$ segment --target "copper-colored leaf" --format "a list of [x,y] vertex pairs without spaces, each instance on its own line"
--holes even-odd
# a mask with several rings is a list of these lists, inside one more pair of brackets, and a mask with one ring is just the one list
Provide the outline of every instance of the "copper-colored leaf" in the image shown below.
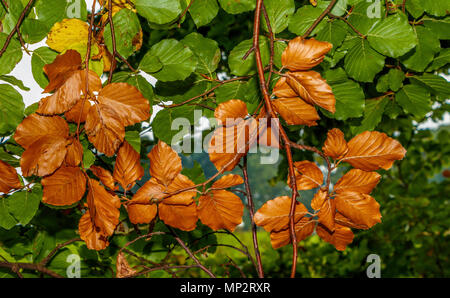
[[162,221],[166,224],[172,227],[185,231],[191,231],[196,228],[196,224],[198,220],[197,209],[197,205],[193,202],[189,205],[185,206],[185,205],[159,204],[159,216]]
[[107,187],[111,190],[115,190],[116,188],[114,179],[110,171],[107,170],[99,166],[92,165],[90,168],[91,172],[98,178],[99,178],[102,184]]
[[311,207],[315,210],[319,210],[322,206],[324,203],[327,198],[328,200],[328,191],[321,189],[319,189],[317,193],[314,196],[311,202]]
[[336,112],[335,111],[335,106],[336,100],[331,88],[327,83],[325,79],[322,78],[320,74],[314,71],[307,71],[303,72],[297,72],[291,73],[290,71],[287,75],[287,82],[296,93],[304,100],[308,103],[317,105],[327,110],[332,113]]
[[297,71],[306,70],[310,69],[316,66],[322,62],[326,54],[331,50],[333,46],[331,43],[320,41],[318,41],[313,38],[308,39],[304,39],[301,37],[297,37],[291,40],[282,55],[282,63],[283,67],[293,71]]
[[182,168],[181,158],[178,155],[170,146],[160,140],[157,145],[154,146],[148,156],[150,160],[150,172],[151,176],[159,181],[162,185],[168,186],[179,173],[181,172]]
[[101,230],[96,229],[92,220],[91,215],[88,209],[85,214],[81,217],[78,228],[81,240],[84,240],[88,249],[97,250],[102,250],[106,248],[109,244],[107,236],[103,234]]
[[147,224],[151,222],[155,217],[157,213],[157,205],[155,204],[129,204],[127,207],[128,216],[130,220],[133,224]]
[[87,116],[85,127],[85,130],[90,142],[94,145],[97,150],[109,156],[113,156],[123,141],[125,136],[125,128],[119,116],[112,107],[99,104],[91,107]]
[[[288,227],[290,221],[289,217],[291,205],[291,198],[287,196],[282,196],[266,202],[255,214],[254,219],[256,225],[261,226],[268,232],[279,231]],[[300,202],[296,202],[294,217],[294,222],[298,221],[307,214],[307,210],[305,206]]]
[[61,167],[53,174],[42,179],[41,183],[43,187],[43,196],[42,201],[47,204],[55,206],[69,206],[81,200],[86,190],[86,177],[79,167]]
[[22,187],[22,186],[15,168],[5,162],[0,160],[0,192],[3,193],[7,193],[11,190],[14,189],[18,189]]
[[[323,183],[323,174],[319,167],[313,162],[307,161],[303,161],[299,162],[294,162],[296,178],[297,186],[297,190],[306,190],[315,188],[320,187]],[[288,185],[290,185],[290,176],[288,176]]]
[[335,223],[346,227],[358,229],[362,229],[366,230],[370,228],[369,227],[363,224],[357,224],[355,223],[350,219],[346,217],[339,212],[336,212],[335,217]]
[[324,203],[317,214],[318,216],[318,221],[323,225],[330,231],[334,231],[335,229],[335,215],[336,211],[335,202],[333,199],[326,199]]
[[49,80],[49,84],[42,93],[47,93],[52,92],[62,86],[64,82],[67,78],[67,75],[81,68],[81,56],[77,51],[73,50],[68,50],[63,54],[58,55],[52,63],[45,65],[43,69]]
[[83,148],[81,144],[75,137],[68,138],[70,143],[67,147],[67,153],[65,159],[65,161],[66,165],[75,167],[79,165],[82,162],[83,158]]
[[342,160],[350,164],[354,167],[366,171],[372,171],[377,170],[380,168],[387,170],[391,168],[395,160],[401,160],[405,156],[406,151],[398,141],[389,137],[385,133],[365,131],[351,139],[348,144],[349,150],[345,157]]
[[381,177],[381,175],[375,172],[368,172],[357,169],[353,169],[348,172],[342,177],[337,182],[334,187],[334,191],[337,193],[346,192],[357,192],[361,193],[370,194],[375,187],[378,183]]
[[59,136],[64,138],[68,137],[69,133],[69,128],[66,121],[62,118],[58,116],[54,116],[48,117],[39,115],[35,113],[25,118],[17,127],[14,137],[14,140],[19,144],[26,149],[35,142],[41,138],[45,136]]
[[156,203],[162,200],[165,196],[165,187],[158,183],[158,182],[155,178],[151,178],[150,180],[145,183],[142,187],[140,187],[128,205],[137,204],[150,204],[151,202]]
[[223,176],[218,180],[213,183],[212,188],[221,189],[229,188],[243,184],[244,182],[243,178],[239,175],[232,174],[228,174],[228,175]]
[[339,159],[345,156],[345,155],[348,151],[348,148],[347,143],[341,130],[335,128],[331,130],[327,133],[327,138],[322,149],[323,151],[326,155],[335,159]]
[[[65,117],[68,122],[78,123],[79,120],[81,124],[85,122],[91,106],[91,104],[89,100],[84,100],[82,97],[71,109],[64,114]],[[82,107],[83,105],[83,110],[81,111]],[[81,119],[80,116],[80,112],[81,114]],[[83,104],[84,101],[84,106]]]
[[[315,225],[315,221],[313,221],[311,217],[304,217],[294,225],[294,227],[297,241],[301,241],[305,239],[311,235],[314,231]],[[287,228],[277,232],[273,231],[270,235],[272,247],[276,249],[292,243],[291,238],[291,233],[289,228]]]
[[215,109],[214,117],[218,120],[219,125],[223,125],[228,126],[230,121],[233,126],[236,120],[244,119],[248,114],[247,106],[245,102],[235,99],[233,99],[222,103]]
[[277,82],[273,90],[273,95],[274,95],[279,98],[285,98],[298,97],[297,93],[291,88],[287,82],[286,77],[281,77]]
[[186,175],[178,174],[169,186],[166,188],[165,193],[168,197],[163,200],[163,204],[182,205],[188,205],[192,203],[193,199],[196,195],[195,185]]
[[216,190],[210,192],[205,195],[200,197],[199,201],[198,212],[199,218],[202,222],[204,224],[208,226],[215,231],[221,229],[225,229],[233,232],[236,226],[241,223],[244,209],[244,206],[240,198],[236,195],[228,191],[222,190]]
[[120,183],[123,189],[128,190],[132,188],[137,180],[139,180],[143,177],[144,173],[144,169],[141,165],[140,160],[140,154],[126,141],[124,141],[119,149],[117,156],[116,161],[114,168],[113,176],[116,181]]
[[112,83],[105,86],[99,93],[97,99],[102,104],[108,105],[115,110],[115,111],[121,119],[124,126],[129,126],[150,119],[150,105],[148,100],[141,94],[137,88],[126,83]]
[[336,195],[335,199],[336,203],[336,207],[339,212],[343,215],[348,218],[353,222],[357,224],[364,225],[370,228],[377,223],[381,222],[380,206],[373,197],[369,195],[360,193],[352,192],[344,192]]
[[323,226],[319,224],[316,229],[317,235],[325,241],[335,246],[336,249],[341,251],[345,250],[346,246],[353,241],[354,235],[350,228],[341,226],[336,224],[334,232],[330,231]]
[[289,98],[278,98],[272,101],[272,103],[277,113],[285,120],[287,124],[292,125],[300,125],[315,126],[317,125],[316,120],[319,120],[320,118],[315,108],[298,97],[293,97]]
[[117,257],[116,264],[116,277],[119,278],[124,278],[129,277],[137,273],[137,271],[131,268],[123,253],[121,252],[119,252]]
[[60,167],[66,155],[67,151],[66,146],[68,142],[67,139],[60,136],[49,135],[40,138],[25,150],[21,158],[20,163],[23,175],[27,177],[34,175],[41,176],[46,176],[51,174]]

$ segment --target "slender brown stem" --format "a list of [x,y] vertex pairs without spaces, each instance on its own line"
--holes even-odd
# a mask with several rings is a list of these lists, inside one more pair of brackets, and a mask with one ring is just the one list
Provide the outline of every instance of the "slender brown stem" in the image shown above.
[[111,66],[108,79],[108,83],[111,83],[113,75],[113,73],[116,67],[116,59],[115,59],[117,52],[116,41],[115,34],[115,30],[113,22],[112,13],[112,1],[108,1],[108,19],[110,27],[111,33],[112,42],[113,50],[113,58],[111,62]]
[[82,241],[82,239],[78,238],[74,238],[76,239],[72,239],[65,242],[57,245],[40,263],[40,265],[44,266],[48,265],[47,264],[51,259],[57,252],[57,251],[66,246],[78,241]]
[[364,35],[353,26],[346,18],[339,16],[337,16],[331,13],[331,12],[327,14],[329,15],[329,17],[334,19],[338,19],[344,21],[354,32],[358,34],[361,38],[366,39],[366,36]]
[[304,38],[304,39],[308,37],[311,33],[318,25],[323,19],[332,9],[336,3],[338,1],[336,0],[332,0],[328,7],[323,11],[321,15],[317,18],[307,31],[306,31],[302,37]]
[[19,268],[20,269],[36,271],[40,272],[55,278],[64,278],[64,277],[45,267],[40,264],[24,263],[18,263],[0,262],[0,268],[9,268],[9,269],[17,274]]
[[262,8],[262,12],[264,16],[268,30],[270,42],[270,53],[269,68],[269,72],[266,86],[269,88],[273,71],[274,61],[274,57],[275,53],[274,48],[274,35],[270,21],[264,4],[263,2]]
[[250,216],[252,230],[252,234],[255,256],[257,261],[257,265],[258,276],[263,279],[264,273],[258,244],[257,233],[257,229],[256,225],[254,221],[254,204],[250,186],[249,183],[248,171],[247,162],[247,156],[244,156],[243,161],[243,165],[242,169],[244,178],[244,182],[247,195],[248,205]]
[[187,13],[189,9],[194,2],[196,0],[191,0],[187,7],[186,8],[182,13],[178,19],[177,24],[178,22],[178,28],[182,27],[181,26],[181,22],[183,18]]

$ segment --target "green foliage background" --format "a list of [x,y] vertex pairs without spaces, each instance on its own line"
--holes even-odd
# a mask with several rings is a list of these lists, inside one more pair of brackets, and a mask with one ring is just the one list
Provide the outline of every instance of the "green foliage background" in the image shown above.
[[[329,129],[336,127],[342,129],[348,139],[365,130],[383,131],[399,140],[408,151],[406,158],[388,171],[379,171],[383,178],[373,195],[380,204],[384,221],[368,231],[357,231],[355,239],[345,252],[339,252],[316,236],[301,242],[298,277],[364,277],[369,253],[381,256],[382,277],[449,277],[450,225],[450,184],[442,173],[449,168],[449,126],[442,125],[437,129],[418,129],[427,120],[441,120],[448,111],[450,85],[442,75],[449,74],[450,0],[407,0],[405,9],[401,8],[402,0],[391,0],[387,11],[383,1],[339,0],[331,12],[336,17],[328,16],[311,33],[316,39],[332,42],[333,49],[317,69],[327,80],[336,96],[336,111],[334,115],[322,110],[319,125],[311,128],[287,126],[290,139],[321,148]],[[216,82],[205,79],[200,74],[222,79],[237,76],[252,76],[256,71],[253,53],[243,62],[242,57],[251,46],[254,0],[195,0],[181,21],[179,16],[189,4],[189,0],[131,0],[137,10],[125,10],[115,15],[116,39],[125,41],[142,29],[144,38],[142,49],[135,53],[128,43],[118,42],[118,50],[134,67],[157,78],[158,82],[153,86],[140,75],[129,71],[123,63],[114,77],[114,82],[127,82],[137,87],[153,105],[163,102],[178,103],[198,95],[215,86]],[[3,261],[34,263],[41,261],[57,244],[76,237],[77,226],[81,213],[77,208],[62,210],[40,204],[41,190],[38,178],[32,190],[0,196],[0,256]],[[7,75],[22,58],[21,45],[15,36],[0,61],[0,159],[18,168],[23,149],[10,138],[20,121],[36,109],[36,105],[25,108],[22,97],[14,88],[27,89],[19,79]],[[304,33],[330,2],[321,0],[315,8],[307,1],[281,0],[264,0],[277,40],[275,44],[275,66],[281,67],[280,56],[286,45],[283,41]],[[114,277],[116,255],[119,248],[138,236],[126,218],[126,211],[122,210],[127,227],[112,238],[110,247],[103,251],[89,251],[81,241],[63,248],[50,262],[49,268],[62,275],[66,274],[67,256],[74,253],[82,257],[82,277]],[[230,234],[207,235],[212,231],[199,224],[199,230],[179,234],[195,250],[210,244],[200,260],[211,267],[218,276],[241,276],[241,272],[232,265],[222,265],[231,259],[248,276],[256,276],[251,261],[234,249],[214,246],[218,243],[239,245]],[[170,131],[171,119],[182,116],[187,117],[194,126],[193,105],[161,110],[149,128],[138,125],[127,129],[127,139],[142,155],[147,174],[142,181],[148,179],[148,162],[144,158],[158,138],[170,144],[177,131]],[[250,181],[258,208],[269,199],[289,193],[286,187],[287,165],[284,158],[276,165],[260,165],[258,155],[250,155]],[[68,1],[37,0],[20,29],[26,43],[34,44],[45,38],[53,24],[67,17]],[[250,112],[254,111],[260,100],[257,78],[251,78],[218,87],[208,101],[201,98],[193,102],[215,108],[219,103],[237,97],[246,102]],[[272,250],[268,233],[261,230],[259,234],[264,269],[267,277],[287,277],[290,270],[291,247]],[[169,248],[173,250],[171,261],[181,264],[191,262],[172,240],[156,235],[150,242],[139,241],[130,246],[130,250],[152,262],[160,262]],[[215,174],[206,154],[183,155],[184,173],[197,183]],[[3,31],[0,35],[0,45],[4,44],[28,0],[7,0],[8,10],[0,4],[0,15]],[[52,61],[58,54],[46,46],[33,51],[30,69],[36,82],[43,88],[48,82],[41,68]],[[112,170],[114,160],[97,154],[86,139],[82,139],[84,150],[83,167],[96,164]],[[253,251],[247,216],[243,227],[235,234]],[[269,61],[269,38],[261,36],[262,59],[266,65]],[[311,153],[295,152],[294,160],[315,159]],[[180,275],[193,277],[204,276],[199,270],[192,269]],[[314,192],[301,192],[301,197],[307,205]],[[10,271],[0,268],[0,277],[15,277]],[[155,272],[146,276],[169,277],[166,272]],[[140,137],[150,130],[156,139]],[[26,271],[24,277],[38,277],[37,273]],[[111,42],[106,29],[105,42],[110,49]],[[342,175],[342,171],[333,174],[333,183]],[[158,222],[154,230],[165,230],[164,226]],[[85,5],[80,18],[87,21]],[[211,118],[212,112],[205,108],[203,114]],[[339,17],[345,18],[358,32],[354,30]],[[137,265],[137,261],[131,258],[130,265]]]

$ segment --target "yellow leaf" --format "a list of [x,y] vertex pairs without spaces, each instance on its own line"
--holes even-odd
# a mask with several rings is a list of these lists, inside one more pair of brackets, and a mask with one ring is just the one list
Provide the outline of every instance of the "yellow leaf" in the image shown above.
[[88,38],[89,27],[87,23],[82,21],[78,19],[65,19],[60,22],[54,24],[50,31],[48,35],[47,44],[49,47],[56,51],[61,52],[73,47],[73,45],[81,43],[87,44]]

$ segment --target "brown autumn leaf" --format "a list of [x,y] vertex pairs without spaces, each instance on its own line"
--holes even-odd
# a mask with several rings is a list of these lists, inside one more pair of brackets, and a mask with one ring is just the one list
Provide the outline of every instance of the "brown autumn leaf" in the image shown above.
[[181,174],[178,174],[169,186],[165,190],[166,197],[163,199],[162,203],[168,205],[185,205],[185,206],[189,205],[193,202],[193,198],[195,197],[197,193],[195,188],[195,184],[186,176]]
[[335,111],[335,106],[336,100],[331,88],[318,72],[312,71],[307,71],[303,72],[287,72],[287,82],[292,89],[298,94],[298,96],[308,103],[312,104],[317,105],[332,113],[336,112]]
[[[296,236],[297,241],[301,241],[305,239],[311,235],[314,231],[315,225],[316,227],[316,222],[310,217],[302,217],[296,224],[295,222],[294,228]],[[274,231],[270,233],[271,242],[273,249],[277,249],[293,242],[291,240],[291,235],[290,228],[288,228],[278,231]]]
[[285,120],[287,124],[292,125],[300,125],[315,126],[317,125],[316,120],[319,120],[320,118],[315,108],[298,97],[292,97],[288,98],[278,98],[272,101],[272,103],[277,113]]
[[99,166],[92,165],[89,169],[97,178],[99,178],[102,184],[111,190],[116,190],[119,188],[115,186],[115,181],[113,176],[110,171],[107,170]]
[[51,135],[42,137],[25,150],[21,157],[20,164],[24,178],[34,175],[41,176],[46,176],[51,174],[59,168],[63,162],[67,152],[67,146],[69,142],[66,138],[60,136]]
[[241,200],[237,195],[225,190],[213,190],[204,195],[199,198],[198,213],[199,218],[203,224],[208,226],[215,231],[221,229],[225,229],[231,232],[233,232],[237,225],[241,224],[244,210],[244,206]]
[[123,141],[125,136],[125,128],[120,117],[119,116],[112,107],[106,105],[99,104],[91,106],[86,120],[85,130],[89,140],[95,147],[99,151],[108,156],[113,156]]
[[333,232],[335,229],[335,215],[336,211],[335,200],[331,199],[328,198],[320,208],[319,212],[317,213],[318,217],[318,222],[324,226],[330,231]]
[[[297,190],[306,190],[315,188],[320,187],[323,183],[323,174],[319,167],[313,162],[309,161],[294,162],[295,173],[296,175]],[[288,185],[291,185],[290,176],[288,176]]]
[[70,137],[69,139],[68,137],[69,144],[67,147],[67,153],[65,159],[65,163],[66,165],[75,167],[79,165],[82,161],[83,159],[83,148],[80,142],[74,137]]
[[16,131],[14,135],[14,140],[20,145],[24,148],[27,149],[34,143],[38,140],[43,137],[52,136],[57,136],[65,138],[69,136],[69,128],[67,122],[62,118],[58,116],[43,116],[33,113],[27,117],[17,126]]
[[67,79],[68,74],[70,74],[74,71],[81,69],[81,64],[82,62],[80,54],[74,50],[68,50],[63,54],[58,55],[52,63],[45,65],[43,69],[49,80],[49,83],[42,93],[47,93],[52,92],[62,86]]
[[335,217],[335,223],[340,225],[343,226],[351,228],[367,230],[369,227],[363,224],[357,224],[355,223],[350,219],[346,217],[339,212],[336,212]]
[[[245,118],[248,114],[247,106],[245,102],[237,99],[232,99],[218,105],[218,106],[215,110],[214,115],[220,125],[226,126],[235,124],[236,120],[240,120]],[[227,122],[231,121],[231,123]]]
[[4,161],[0,160],[0,193],[8,193],[10,190],[23,188],[19,178],[15,168],[10,165]]
[[277,82],[273,90],[273,95],[274,95],[279,98],[285,98],[298,97],[297,93],[291,88],[287,82],[287,81],[286,77],[281,77]]
[[373,197],[367,194],[360,193],[354,192],[343,192],[335,195],[336,208],[341,214],[348,218],[353,222],[359,225],[363,225],[369,227],[369,228],[376,224],[381,222],[381,214],[379,210],[380,206]]
[[186,206],[187,205],[163,204],[165,203],[159,204],[159,216],[162,221],[166,224],[172,227],[185,231],[190,231],[195,230],[198,219],[197,206],[193,200],[191,204]]
[[[78,70],[72,72],[54,94],[44,98],[39,103],[39,107],[36,112],[43,115],[51,115],[62,114],[72,109],[82,96],[85,96],[86,92],[86,70]],[[94,91],[100,91],[102,85],[100,79],[96,73],[92,71],[88,71],[89,87],[89,93],[92,97]]]
[[132,224],[147,224],[149,223],[156,217],[158,209],[156,204],[129,204],[127,207],[128,216]]
[[232,187],[240,185],[244,183],[244,182],[243,178],[239,175],[232,174],[228,174],[223,176],[219,179],[213,183],[212,188],[215,189],[223,189]]
[[325,228],[322,224],[318,224],[316,230],[317,235],[325,241],[333,245],[336,249],[341,251],[345,250],[346,246],[350,244],[353,241],[354,235],[350,228],[346,227],[336,224],[335,226],[335,230],[332,232]]
[[105,249],[109,245],[108,238],[102,231],[96,228],[91,217],[90,211],[88,209],[85,214],[80,218],[78,229],[80,237],[85,242],[88,249],[97,250],[97,251]]
[[[255,214],[254,217],[255,224],[262,227],[269,232],[275,231],[279,231],[285,229],[289,226],[289,217],[291,205],[291,198],[287,196],[282,196],[266,202]],[[307,209],[301,202],[296,202],[294,217],[294,222],[297,222],[307,214]]]
[[343,158],[348,151],[348,148],[347,143],[341,130],[334,128],[327,133],[327,138],[322,149],[324,153],[328,156],[333,158],[334,159],[339,159]]
[[283,67],[288,69],[292,71],[302,71],[310,69],[316,66],[321,63],[324,59],[326,54],[332,49],[333,45],[330,43],[316,40],[313,38],[308,39],[304,39],[299,36],[290,41],[287,47],[284,51],[282,55],[282,63]]
[[116,263],[116,277],[119,278],[126,278],[131,276],[137,273],[137,271],[131,268],[123,253],[120,251],[117,256]]
[[311,202],[311,207],[316,211],[320,209],[324,203],[328,198],[328,191],[320,188],[314,196]]
[[348,172],[342,177],[338,180],[334,187],[334,192],[338,193],[347,192],[357,192],[366,194],[370,194],[376,186],[381,178],[381,175],[375,172],[368,172],[357,169],[353,169]]
[[129,126],[150,119],[150,106],[149,102],[136,87],[126,83],[112,83],[105,86],[99,93],[97,99],[99,103],[109,106],[115,111],[122,121],[124,126]]
[[141,187],[138,190],[131,200],[129,201],[127,205],[140,204],[144,204],[157,203],[161,201],[166,197],[165,187],[158,182],[155,178],[152,178],[148,181]]
[[124,141],[119,149],[114,167],[113,177],[121,185],[124,190],[130,190],[134,185],[136,181],[141,179],[144,175],[144,169],[140,162],[140,154],[126,141]]
[[[85,100],[81,97],[74,106],[68,111],[64,114],[65,117],[68,122],[78,123],[79,120],[81,124],[85,122],[91,106],[91,104],[89,100]],[[81,112],[81,110],[83,106],[83,110]],[[80,116],[80,112],[81,114],[81,119]],[[84,101],[84,106],[83,104]]]
[[53,174],[42,179],[41,183],[43,187],[43,196],[42,201],[46,204],[57,206],[67,206],[72,205],[81,200],[86,190],[86,177],[79,167],[61,167]]
[[168,186],[182,170],[182,166],[181,159],[178,155],[170,146],[160,140],[157,145],[154,146],[148,156],[150,160],[150,172],[151,176],[157,180],[165,186]]
[[387,136],[386,134],[375,131],[366,131],[356,136],[348,142],[348,147],[349,149],[346,155],[342,160],[350,164],[355,168],[365,171],[373,171],[382,168],[386,170],[391,168],[395,160],[400,160],[404,158],[406,151],[398,141]]

